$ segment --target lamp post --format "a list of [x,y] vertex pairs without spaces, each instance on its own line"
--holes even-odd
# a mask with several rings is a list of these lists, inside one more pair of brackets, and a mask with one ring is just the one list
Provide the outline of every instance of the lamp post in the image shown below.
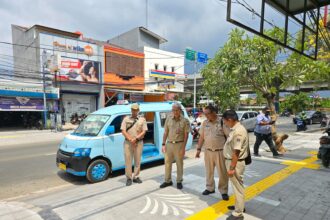
[[47,64],[47,54],[46,50],[43,50],[42,57],[42,66],[43,82],[43,100],[44,104],[43,111],[43,116],[44,128],[46,128],[47,124],[47,107],[46,92],[45,75],[45,68]]

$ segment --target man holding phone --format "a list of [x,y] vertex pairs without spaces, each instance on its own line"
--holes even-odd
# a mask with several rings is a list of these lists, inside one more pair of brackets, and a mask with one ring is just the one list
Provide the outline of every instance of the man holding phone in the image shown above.
[[262,111],[257,117],[257,124],[254,133],[256,137],[256,141],[254,145],[254,156],[260,156],[259,153],[259,146],[261,145],[262,141],[265,141],[269,147],[275,158],[278,157],[283,156],[277,152],[275,148],[275,146],[272,139],[271,128],[272,124],[276,123],[275,122],[271,120],[270,113],[270,109],[269,107],[265,107]]

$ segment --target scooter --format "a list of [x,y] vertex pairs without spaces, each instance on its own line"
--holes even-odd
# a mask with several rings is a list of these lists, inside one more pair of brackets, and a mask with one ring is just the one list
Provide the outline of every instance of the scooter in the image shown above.
[[303,120],[299,118],[297,118],[297,124],[296,122],[297,128],[297,133],[299,131],[303,131],[307,130],[306,122]]
[[329,135],[327,136],[322,136],[320,139],[320,146],[317,157],[321,160],[324,167],[328,168],[330,164],[330,128],[329,128],[323,133],[327,133]]

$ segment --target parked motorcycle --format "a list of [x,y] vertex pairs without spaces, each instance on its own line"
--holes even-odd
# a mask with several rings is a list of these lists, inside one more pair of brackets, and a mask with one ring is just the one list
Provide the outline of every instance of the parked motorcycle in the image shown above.
[[199,131],[201,124],[199,121],[198,124],[195,120],[191,125],[191,132],[193,137],[193,141],[197,141],[199,138]]
[[290,117],[291,114],[290,111],[286,110],[282,112],[280,116],[285,117]]
[[320,146],[317,157],[321,160],[324,167],[328,168],[330,164],[330,128],[326,128],[328,129],[323,133],[327,133],[329,135],[325,136],[322,136],[320,139]]
[[299,131],[303,131],[307,130],[306,122],[300,118],[297,118],[297,124],[296,122],[297,129],[297,133]]
[[76,125],[81,123],[87,116],[86,114],[83,114],[79,116],[77,115],[79,114],[75,113],[71,115],[70,120],[71,124]]
[[330,118],[326,116],[324,117],[323,117],[321,122],[320,127],[329,127],[330,125]]

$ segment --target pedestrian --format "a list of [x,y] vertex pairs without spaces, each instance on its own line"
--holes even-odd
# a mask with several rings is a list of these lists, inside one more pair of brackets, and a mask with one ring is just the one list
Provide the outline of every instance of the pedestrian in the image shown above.
[[271,127],[274,122],[272,120],[270,116],[270,111],[269,107],[265,107],[262,111],[257,117],[257,123],[255,128],[254,133],[256,137],[256,141],[254,145],[254,156],[260,156],[259,153],[259,146],[261,145],[262,141],[265,141],[269,147],[275,158],[278,157],[282,156],[282,154],[280,154],[276,151],[275,146],[272,139],[272,132]]
[[[143,146],[143,138],[147,130],[147,124],[145,118],[141,116],[138,116],[139,110],[139,104],[135,103],[131,105],[131,116],[126,116],[123,120],[121,126],[122,133],[125,137],[124,146],[125,168],[125,172],[127,180],[126,182],[126,186],[130,186],[133,180],[134,183],[142,183],[142,181],[139,177],[140,171],[140,165],[141,157]],[[132,173],[132,160],[134,157],[134,176]]]
[[172,106],[172,114],[166,118],[164,127],[164,131],[162,147],[162,152],[165,153],[165,181],[160,186],[160,188],[164,188],[173,184],[171,177],[172,164],[174,160],[176,161],[177,171],[177,177],[176,181],[178,190],[183,188],[182,182],[183,180],[183,159],[185,154],[185,150],[188,137],[190,131],[189,120],[183,117],[181,108],[181,104],[175,102]]
[[200,130],[200,136],[197,147],[196,158],[200,158],[201,149],[204,145],[205,150],[204,154],[204,158],[206,174],[206,188],[202,194],[207,195],[211,194],[215,192],[214,169],[216,167],[219,178],[218,189],[222,196],[223,200],[229,200],[228,191],[228,181],[229,181],[225,164],[225,159],[223,153],[223,148],[230,131],[228,127],[224,125],[222,119],[218,117],[216,108],[214,106],[210,105],[204,108],[204,113],[207,119],[203,123]]
[[246,165],[244,159],[248,157],[248,153],[249,141],[248,134],[244,126],[242,126],[238,120],[237,113],[233,110],[228,110],[224,112],[223,117],[224,124],[230,128],[230,132],[224,147],[223,153],[226,160],[225,164],[226,166],[228,176],[231,183],[232,184],[235,197],[235,206],[228,206],[228,209],[234,210],[227,220],[237,220],[244,219],[243,212],[245,211],[244,204],[245,203],[244,192],[243,177]]

